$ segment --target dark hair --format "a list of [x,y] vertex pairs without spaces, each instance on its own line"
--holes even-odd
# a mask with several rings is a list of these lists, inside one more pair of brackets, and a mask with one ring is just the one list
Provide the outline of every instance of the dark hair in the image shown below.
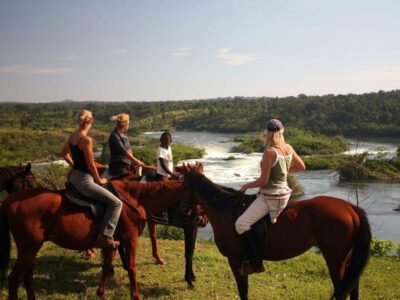
[[172,136],[170,132],[166,131],[162,133],[160,137],[160,141],[161,140],[167,137],[168,136],[169,136],[171,140],[172,138]]

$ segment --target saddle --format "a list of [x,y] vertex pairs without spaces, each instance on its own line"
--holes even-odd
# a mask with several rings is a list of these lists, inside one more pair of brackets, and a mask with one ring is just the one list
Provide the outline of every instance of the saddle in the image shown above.
[[65,189],[64,198],[69,201],[69,202],[81,207],[89,209],[91,213],[94,218],[100,218],[104,215],[105,211],[105,206],[99,203],[95,200],[85,196],[78,191],[71,183],[67,182],[65,182]]

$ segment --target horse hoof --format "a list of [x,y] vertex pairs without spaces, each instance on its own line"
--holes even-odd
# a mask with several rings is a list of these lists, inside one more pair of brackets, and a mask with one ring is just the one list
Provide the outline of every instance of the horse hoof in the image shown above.
[[97,290],[97,295],[103,300],[107,300],[107,298],[105,294],[104,290]]
[[194,290],[195,288],[194,284],[193,283],[189,283],[187,288],[190,290]]
[[156,263],[162,265],[166,265],[166,261],[164,259],[160,258],[158,259],[156,259]]

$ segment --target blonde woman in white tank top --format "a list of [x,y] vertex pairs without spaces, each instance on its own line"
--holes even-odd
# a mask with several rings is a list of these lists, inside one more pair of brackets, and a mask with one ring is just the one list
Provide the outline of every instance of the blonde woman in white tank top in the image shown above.
[[261,163],[261,174],[259,178],[254,181],[244,184],[241,188],[242,193],[251,188],[259,188],[258,194],[256,199],[249,207],[237,220],[235,224],[236,230],[243,238],[246,254],[240,272],[244,275],[248,275],[257,272],[262,272],[264,268],[260,257],[257,237],[250,230],[252,225],[269,213],[273,224],[277,222],[277,218],[286,206],[289,200],[292,191],[289,187],[287,181],[288,172],[305,171],[305,164],[292,147],[291,145],[285,143],[283,134],[284,130],[282,123],[276,119],[271,119],[267,124],[264,134],[266,148],[263,155]]

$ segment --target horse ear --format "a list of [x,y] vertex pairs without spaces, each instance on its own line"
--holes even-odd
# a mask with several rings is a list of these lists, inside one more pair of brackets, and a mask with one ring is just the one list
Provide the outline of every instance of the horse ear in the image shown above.
[[183,167],[182,165],[183,171],[185,173],[189,173],[190,172],[189,165],[185,163],[183,163]]
[[28,163],[25,168],[25,173],[29,173],[31,170],[31,163]]
[[199,162],[198,165],[198,170],[202,175],[204,172],[203,164]]

